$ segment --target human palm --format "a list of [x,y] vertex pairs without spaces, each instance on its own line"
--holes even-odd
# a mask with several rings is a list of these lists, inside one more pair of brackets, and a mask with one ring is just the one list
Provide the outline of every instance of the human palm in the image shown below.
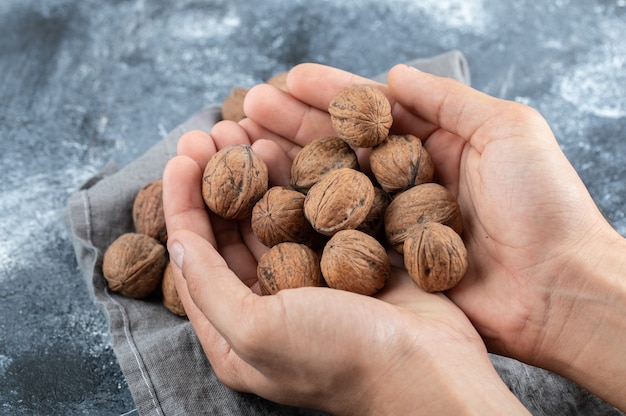
[[[492,350],[531,362],[546,329],[543,324],[550,311],[550,291],[555,279],[564,278],[568,272],[566,252],[577,252],[588,232],[602,222],[601,217],[582,182],[561,151],[546,121],[537,113],[526,106],[489,97],[453,81],[422,75],[420,83],[410,78],[416,74],[399,66],[390,72],[389,87],[380,86],[393,104],[394,132],[414,134],[423,139],[436,167],[436,178],[457,196],[464,218],[464,237],[469,253],[469,269],[461,284],[447,293],[466,313]],[[293,69],[288,81],[290,96],[262,85],[251,92],[246,104],[250,119],[241,123],[252,138],[271,140],[282,152],[276,151],[277,159],[291,159],[300,148],[314,138],[333,133],[326,109],[333,95],[342,87],[350,83],[369,81],[339,70],[315,65],[303,65]],[[361,151],[361,166],[367,166],[366,151]],[[279,177],[289,176],[286,167]]]

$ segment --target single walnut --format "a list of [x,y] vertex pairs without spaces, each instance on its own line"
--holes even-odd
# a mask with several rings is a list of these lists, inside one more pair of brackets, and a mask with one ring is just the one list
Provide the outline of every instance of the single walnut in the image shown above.
[[306,196],[304,204],[304,214],[315,230],[325,235],[332,235],[338,231],[346,229],[354,229],[364,221],[372,206],[375,194],[374,187],[369,178],[364,173],[348,168],[342,168],[331,171],[309,190]]
[[413,186],[432,181],[434,173],[434,165],[430,155],[422,145],[421,141],[417,136],[408,135],[391,135],[384,141],[372,148],[369,158],[371,171],[384,191],[392,193],[405,190]]
[[202,194],[206,205],[213,212],[227,219],[242,219],[250,217],[254,205],[264,194],[268,188],[268,169],[263,160],[254,152],[250,146],[243,145],[233,145],[222,149],[213,155],[207,164],[203,174],[202,187]]
[[166,249],[159,241],[147,235],[138,233],[125,233],[112,242],[105,252],[103,257],[102,270],[109,287],[113,291],[132,298],[144,298],[153,293],[161,283],[167,262]]
[[390,103],[384,94],[374,86],[366,84],[352,84],[339,91],[331,101],[328,108],[331,117],[331,121],[337,135],[354,147],[373,147],[387,138],[393,120]]
[[411,277],[420,288],[428,292],[446,291],[457,285],[464,275],[467,269],[467,250],[459,234],[447,226],[436,222],[427,222],[410,227],[404,242],[404,262],[407,270]]
[[391,272],[390,262],[385,249],[374,237],[357,230],[343,230],[336,233],[327,243],[322,253],[320,264],[322,274],[329,287],[366,295],[372,295],[383,287]]
[[403,253],[403,245],[409,228],[416,224],[432,221],[441,223],[450,227],[460,235],[462,231],[462,219],[459,205],[454,196],[444,187],[436,183],[426,183],[411,188],[398,194],[390,203],[385,213],[384,224],[387,241],[399,253]]
[[382,233],[384,225],[384,214],[390,202],[389,194],[380,188],[378,187],[374,187],[375,194],[371,208],[365,219],[356,229],[364,232],[376,238],[378,236]]
[[186,317],[186,313],[183,305],[176,288],[171,263],[168,263],[164,272],[161,286],[162,290],[162,302],[166,309],[167,309],[174,314],[182,317]]
[[257,202],[252,211],[251,226],[253,232],[262,244],[270,247],[283,242],[295,242],[311,246],[317,234],[304,215],[303,209],[305,197],[302,193],[279,186],[274,186],[268,190],[262,198]]
[[275,245],[260,258],[257,267],[257,275],[261,292],[265,295],[275,294],[279,291],[284,289],[311,286],[316,287],[321,285],[322,279],[319,264],[319,260],[317,254],[309,247],[301,244],[288,242]]
[[289,72],[285,71],[277,74],[269,78],[266,82],[266,83],[274,86],[286,92],[288,91],[286,83],[287,76]]
[[326,136],[314,140],[301,149],[293,160],[291,168],[291,186],[296,190],[306,194],[311,187],[316,183],[325,175],[332,170],[340,168],[350,168],[358,170],[359,166],[357,156],[353,149],[344,141],[338,137],[334,136]]
[[246,118],[243,107],[244,100],[246,95],[249,90],[247,88],[237,87],[233,87],[228,96],[223,100],[221,109],[222,115],[222,120],[228,120],[237,122],[245,118]]
[[133,202],[132,213],[133,222],[136,232],[148,235],[156,239],[164,245],[167,241],[167,232],[163,207],[163,184],[161,179],[150,182],[138,192]]

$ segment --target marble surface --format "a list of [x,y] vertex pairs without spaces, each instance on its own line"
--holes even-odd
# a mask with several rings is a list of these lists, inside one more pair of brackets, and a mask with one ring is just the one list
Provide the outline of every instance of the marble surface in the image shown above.
[[0,359],[0,414],[136,414],[133,401],[109,343],[106,319],[91,298],[78,270],[63,218],[67,197],[110,160],[122,166],[133,160],[184,119],[207,103],[220,102],[233,86],[251,86],[298,63],[313,60],[373,77],[396,63],[459,48],[468,57],[474,87],[493,95],[522,102],[539,109],[551,124],[563,148],[603,212],[621,234],[626,236],[626,0],[557,0],[552,2],[481,0],[349,0],[341,2],[323,1],[167,0],[1,0],[0,5],[0,163]]

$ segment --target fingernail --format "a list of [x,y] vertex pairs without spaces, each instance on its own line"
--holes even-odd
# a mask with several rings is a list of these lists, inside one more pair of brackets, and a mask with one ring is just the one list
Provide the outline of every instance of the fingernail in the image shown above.
[[408,68],[413,70],[417,72],[423,72],[417,68],[413,66],[407,65]]
[[177,240],[170,245],[168,252],[169,250],[170,259],[182,270],[183,261],[184,253],[184,247]]

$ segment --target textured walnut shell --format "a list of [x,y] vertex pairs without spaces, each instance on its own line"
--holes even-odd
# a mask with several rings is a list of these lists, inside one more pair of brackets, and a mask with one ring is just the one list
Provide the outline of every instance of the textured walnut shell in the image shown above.
[[459,205],[454,196],[444,187],[436,183],[426,183],[411,188],[398,194],[390,203],[385,213],[384,224],[386,238],[390,245],[399,253],[403,253],[403,244],[409,228],[416,224],[432,221],[441,223],[450,227],[460,235],[462,231],[462,219]]
[[434,173],[434,165],[430,156],[417,136],[408,135],[391,135],[384,141],[372,148],[369,158],[371,171],[384,191],[391,193],[402,191],[413,186],[432,181]]
[[221,111],[223,120],[229,120],[237,122],[245,118],[246,118],[243,107],[243,103],[246,95],[248,91],[248,89],[240,87],[233,87],[228,96],[226,96],[222,103]]
[[389,130],[393,122],[390,103],[384,94],[374,86],[365,84],[353,84],[343,88],[334,96],[329,105],[328,110],[331,116],[331,121],[337,135],[354,147],[372,147],[380,143],[388,136]]
[[358,170],[359,166],[357,156],[353,149],[344,141],[338,137],[334,136],[326,136],[314,140],[301,149],[293,160],[291,168],[291,186],[296,190],[305,193],[326,174],[332,170],[340,168],[350,168]]
[[266,83],[274,86],[286,92],[288,91],[286,81],[289,71],[285,71],[277,74],[269,78],[266,82]]
[[162,291],[162,302],[165,308],[174,314],[183,317],[187,317],[181,300],[176,289],[174,279],[171,263],[168,263],[165,269],[161,285]]
[[250,217],[254,205],[264,194],[268,188],[268,168],[262,159],[247,145],[233,145],[222,149],[213,155],[207,164],[203,174],[202,191],[204,202],[211,211],[227,219],[242,219]]
[[410,228],[404,243],[404,260],[405,266],[410,276],[420,288],[428,292],[446,291],[457,285],[464,275],[467,269],[467,250],[460,236],[450,227],[434,222],[421,223]]
[[321,256],[320,265],[323,276],[329,287],[366,295],[372,295],[383,287],[391,272],[390,263],[386,250],[374,237],[357,230],[343,230],[338,232],[327,242]]
[[332,235],[338,231],[346,229],[354,229],[364,221],[372,206],[375,194],[374,187],[369,178],[361,172],[347,168],[342,168],[331,171],[309,190],[306,196],[304,204],[304,214],[315,230],[324,235]]
[[102,270],[109,287],[113,291],[132,298],[144,298],[153,293],[160,285],[167,262],[165,247],[154,238],[144,234],[136,233],[125,233],[112,242],[105,252],[103,259]]
[[316,253],[310,247],[296,243],[287,242],[275,245],[260,258],[257,267],[257,275],[261,292],[265,295],[275,294],[279,291],[285,289],[311,286],[316,287],[321,285],[322,279],[319,263],[319,259]]
[[163,207],[163,187],[162,180],[159,179],[151,182],[138,191],[133,203],[132,212],[133,221],[136,232],[148,235],[156,239],[164,245],[167,241],[167,232]]
[[375,237],[381,236],[384,226],[384,214],[391,200],[388,193],[378,187],[374,187],[375,194],[373,202],[369,212],[364,220],[356,229],[364,232]]
[[283,242],[295,242],[311,246],[317,234],[304,215],[303,209],[305,197],[302,193],[279,186],[274,186],[268,190],[262,198],[257,202],[252,211],[251,226],[253,232],[262,244],[270,247]]

